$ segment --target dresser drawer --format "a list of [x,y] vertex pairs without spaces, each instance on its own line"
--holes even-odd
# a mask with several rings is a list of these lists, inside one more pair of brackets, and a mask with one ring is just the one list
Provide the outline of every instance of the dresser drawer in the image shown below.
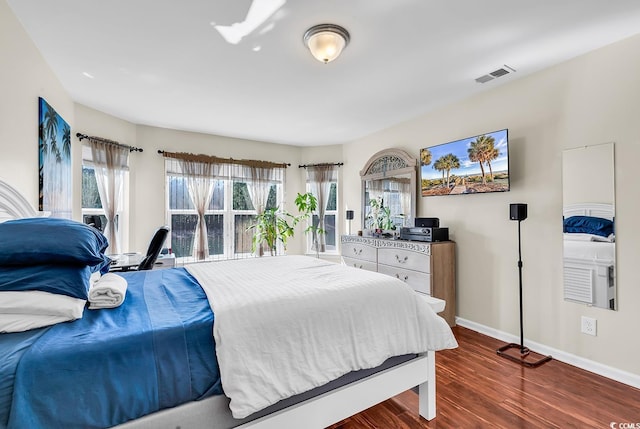
[[377,271],[377,266],[375,262],[366,261],[361,259],[352,258],[346,257],[342,257],[343,263],[348,266],[371,271]]
[[395,277],[403,281],[413,288],[416,291],[430,295],[431,291],[430,284],[431,277],[430,274],[406,269],[387,265],[379,264],[378,267],[378,272]]
[[376,254],[377,252],[375,247],[374,247],[359,243],[342,243],[342,255],[345,257],[367,261],[371,262],[375,264],[377,260]]
[[378,251],[378,263],[386,265],[395,266],[400,268],[428,273],[430,272],[430,255],[402,249],[386,248],[380,248]]

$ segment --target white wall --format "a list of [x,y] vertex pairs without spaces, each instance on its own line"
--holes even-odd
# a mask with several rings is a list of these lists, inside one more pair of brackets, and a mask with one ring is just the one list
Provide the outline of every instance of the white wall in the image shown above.
[[[2,61],[0,68],[0,151],[0,177],[11,184],[27,197],[33,206],[38,208],[38,97],[44,98],[73,129],[74,115],[73,102],[53,73],[4,0],[0,0],[0,57]],[[75,172],[79,153],[77,146],[72,145],[72,158]],[[74,196],[80,196],[80,184],[75,180],[73,190]],[[74,217],[79,216],[79,211],[74,210]]]
[[[640,155],[640,55],[640,36],[636,36],[552,68],[493,89],[478,95],[344,146],[345,171],[344,204],[357,207],[360,195],[358,171],[373,153],[387,147],[401,148],[418,158],[421,148],[504,128],[509,128],[510,145],[511,191],[506,193],[418,198],[418,215],[440,217],[441,225],[450,227],[451,238],[457,242],[457,313],[460,317],[502,331],[519,334],[518,308],[517,223],[508,220],[509,203],[528,202],[529,218],[522,223],[525,338],[634,374],[640,374],[640,342],[635,340],[635,328],[640,325],[640,274],[636,268],[640,253],[640,228],[636,220],[639,209],[637,166]],[[562,301],[562,151],[567,148],[615,141],[616,169],[617,263],[619,311],[602,310]],[[580,315],[595,317],[598,323],[598,337],[580,334]],[[361,214],[356,213],[356,225]]]

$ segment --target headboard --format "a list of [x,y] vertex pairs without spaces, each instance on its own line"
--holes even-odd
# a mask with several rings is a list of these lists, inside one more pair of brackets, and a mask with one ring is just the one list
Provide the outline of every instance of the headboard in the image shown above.
[[49,213],[36,211],[30,203],[14,188],[6,182],[0,179],[0,222],[18,218],[47,216]]
[[565,219],[572,216],[589,216],[602,218],[610,220],[614,220],[615,213],[613,204],[593,203],[578,203],[569,205],[563,207],[563,216]]

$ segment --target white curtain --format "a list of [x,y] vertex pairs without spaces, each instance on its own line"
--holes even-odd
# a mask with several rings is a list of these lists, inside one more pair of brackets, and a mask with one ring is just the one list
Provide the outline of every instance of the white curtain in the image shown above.
[[401,188],[401,196],[402,212],[404,215],[403,226],[413,226],[413,221],[411,218],[412,195],[411,190],[411,181],[403,181]]
[[180,159],[178,163],[186,179],[189,196],[198,216],[197,220],[193,246],[193,254],[196,260],[200,261],[208,259],[209,253],[208,239],[205,213],[210,204],[212,199],[215,182],[214,178],[217,174],[219,169],[218,165],[213,163]]
[[[337,181],[338,166],[334,165],[318,165],[307,167],[307,176],[311,192],[317,199],[317,213],[319,221],[318,225],[318,229],[325,230],[325,213],[332,183]],[[326,248],[326,235],[322,233],[320,234],[314,234],[313,249],[319,252],[325,252]]]
[[90,139],[88,144],[91,149],[92,165],[93,163],[100,198],[107,222],[103,232],[109,242],[109,246],[106,251],[108,253],[120,253],[120,247],[118,229],[116,222],[117,215],[121,208],[122,196],[126,171],[128,171],[128,164],[129,148],[91,140]]
[[[262,215],[265,211],[269,195],[272,185],[284,182],[284,175],[285,169],[277,167],[267,167],[238,164],[233,165],[234,172],[232,174],[236,180],[246,183],[247,188],[251,202],[255,210],[257,215]],[[263,254],[265,250],[262,246],[256,250],[259,255]]]
[[[391,207],[391,213],[403,215],[403,225],[408,225],[411,217],[411,184],[409,179],[396,178],[398,179],[390,179],[388,185],[390,193],[397,193],[398,195],[397,202],[398,200],[399,207]],[[396,199],[388,199],[395,201]]]
[[264,168],[249,166],[240,166],[245,170],[243,177],[247,178],[247,188],[253,205],[258,215],[264,213],[269,195],[270,191],[272,185],[281,179],[282,174],[281,169],[271,168]]

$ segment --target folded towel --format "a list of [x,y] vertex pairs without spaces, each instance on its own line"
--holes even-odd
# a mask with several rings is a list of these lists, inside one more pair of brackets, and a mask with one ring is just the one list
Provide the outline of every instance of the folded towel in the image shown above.
[[108,273],[101,276],[98,281],[91,285],[89,292],[89,309],[113,308],[121,305],[125,299],[127,288],[127,281],[122,277],[113,273]]

